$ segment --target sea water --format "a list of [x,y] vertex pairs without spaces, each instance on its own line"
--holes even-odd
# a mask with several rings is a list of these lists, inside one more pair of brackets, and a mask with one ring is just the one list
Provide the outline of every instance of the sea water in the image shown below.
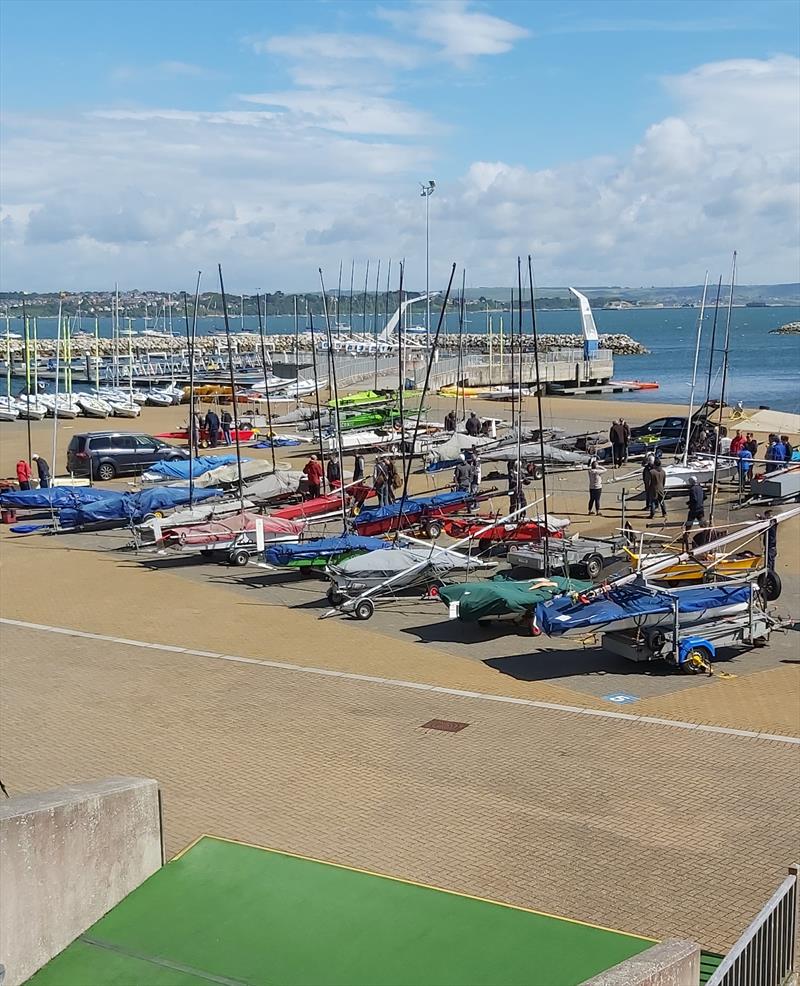
[[[789,322],[800,321],[800,306],[755,308],[733,307],[726,403],[742,402],[746,406],[763,406],[800,413],[800,335],[777,335],[770,332]],[[688,402],[694,356],[699,308],[652,308],[615,310],[597,309],[594,314],[599,333],[625,333],[644,345],[650,353],[640,356],[615,356],[615,379],[658,382],[658,389],[613,395],[613,399],[681,403]],[[578,309],[537,311],[537,327],[540,333],[581,333]],[[708,387],[713,310],[706,309],[698,368],[697,395],[703,400]],[[710,391],[712,398],[720,396],[722,359],[727,311],[721,307],[718,315]],[[267,334],[291,334],[294,329],[293,316],[269,316]],[[487,313],[470,311],[463,331],[477,335],[487,331]],[[225,330],[221,317],[216,316],[198,319],[198,334],[207,335]],[[231,331],[258,331],[256,317],[231,317]],[[374,331],[372,314],[353,316],[353,330],[358,333]],[[39,318],[37,322],[39,338],[54,338],[55,318]],[[497,334],[502,316],[504,333],[508,333],[511,322],[510,313],[491,313],[493,331]],[[458,330],[458,313],[450,312],[445,323],[448,341],[452,343]],[[100,319],[101,337],[111,336],[111,319]],[[94,320],[83,319],[81,329],[93,332]],[[133,319],[132,328],[138,332],[145,326],[142,319]],[[21,332],[20,320],[11,320],[11,332]],[[175,336],[182,336],[180,321],[173,322]],[[434,331],[439,316],[434,306],[431,325]],[[524,317],[525,334],[530,333],[529,314]],[[322,339],[322,321],[315,317],[315,325]],[[386,318],[380,313],[377,325],[379,332]],[[3,349],[0,323],[0,355]],[[300,327],[305,330],[304,318]]]

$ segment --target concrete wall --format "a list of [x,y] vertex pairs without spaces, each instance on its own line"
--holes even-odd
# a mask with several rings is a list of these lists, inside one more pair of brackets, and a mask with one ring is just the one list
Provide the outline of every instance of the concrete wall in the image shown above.
[[155,780],[121,777],[62,788],[54,791],[11,798],[0,803],[0,961],[7,970],[3,986],[14,986],[23,982],[159,868],[162,862],[158,786]]
[[698,986],[700,979],[700,946],[691,941],[667,940],[656,945],[649,949],[586,981],[582,986]]

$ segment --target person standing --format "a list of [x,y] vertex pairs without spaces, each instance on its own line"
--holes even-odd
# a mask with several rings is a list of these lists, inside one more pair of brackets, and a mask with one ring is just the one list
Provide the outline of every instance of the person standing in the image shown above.
[[25,459],[20,459],[16,465],[16,474],[20,490],[26,491],[31,489],[31,469],[29,464]]
[[341,474],[338,461],[338,458],[329,458],[326,469],[326,474],[329,485],[332,489],[335,484],[339,484],[341,478]]
[[49,464],[44,458],[39,455],[34,453],[32,457],[37,469],[39,480],[39,487],[43,489],[51,486],[51,476]]
[[215,411],[212,409],[206,413],[206,425],[208,432],[210,447],[217,447],[219,439],[220,419]]
[[746,443],[746,439],[738,429],[734,438],[731,442],[730,449],[730,456],[738,456],[741,449],[745,447]]
[[477,451],[473,450],[471,466],[471,472],[470,493],[474,496],[478,494],[482,478],[481,462]]
[[746,441],[745,446],[750,452],[753,459],[755,459],[758,451],[759,442],[754,437],[753,433],[748,432],[746,435]]
[[473,410],[471,411],[465,425],[465,429],[467,434],[472,437],[475,437],[479,435],[481,430],[481,424],[480,420]]
[[781,435],[781,442],[784,447],[784,462],[790,462],[794,453],[794,449],[787,435]]
[[507,469],[508,473],[508,482],[509,512],[513,514],[527,505],[524,489],[523,482],[516,460],[509,460]]
[[609,433],[609,438],[612,445],[612,460],[615,467],[621,466],[624,462],[627,456],[627,447],[629,442],[630,430],[622,417],[612,424]]
[[463,492],[469,492],[470,488],[472,471],[470,463],[467,462],[464,454],[461,454],[457,463],[454,469],[454,475],[453,479],[456,490]]
[[753,455],[746,443],[739,451],[737,455],[738,468],[740,480],[742,485],[748,480],[753,462]]
[[688,508],[687,518],[685,524],[685,531],[688,532],[696,521],[702,526],[704,519],[704,499],[705,495],[702,487],[699,483],[696,476],[692,475],[689,480],[690,484],[687,504]]
[[231,413],[227,410],[222,412],[221,421],[221,427],[225,443],[228,447],[232,445],[232,440],[231,431],[233,420]]
[[312,499],[320,496],[321,486],[323,475],[323,469],[321,463],[316,455],[312,454],[302,472],[307,477],[308,491],[308,496]]
[[200,438],[200,434],[202,426],[200,416],[196,414],[190,415],[189,424],[189,443],[194,452],[195,456],[199,456]]
[[445,415],[444,422],[444,430],[447,432],[455,432],[456,428],[456,413],[452,410]]
[[650,511],[652,516],[652,499],[650,489],[650,474],[655,462],[655,457],[651,452],[646,457],[642,472],[642,479],[645,496],[645,510]]
[[597,516],[601,515],[602,474],[607,470],[598,464],[597,459],[594,458],[590,460],[588,468],[589,498],[588,514],[591,515],[594,507]]
[[364,457],[361,453],[357,452],[354,457],[353,480],[355,482],[363,479],[365,470],[365,461]]
[[649,477],[650,515],[650,519],[654,518],[656,509],[660,508],[662,518],[666,518],[667,514],[666,503],[666,476],[665,471],[659,459],[656,460],[650,470]]
[[402,484],[395,461],[392,457],[387,457],[386,460],[389,477],[389,502],[393,504],[396,500],[396,491],[401,488]]
[[380,457],[376,459],[373,475],[373,487],[376,491],[380,506],[387,506],[390,501],[390,473],[384,457]]

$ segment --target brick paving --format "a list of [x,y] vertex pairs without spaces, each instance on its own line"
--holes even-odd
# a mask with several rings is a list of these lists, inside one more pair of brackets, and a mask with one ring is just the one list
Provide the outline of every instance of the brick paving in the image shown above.
[[[0,727],[4,780],[12,794],[105,775],[130,773],[157,777],[162,784],[168,852],[173,853],[204,831],[347,863],[650,936],[689,936],[716,950],[728,948],[798,856],[799,813],[794,797],[800,777],[800,755],[788,744],[589,717],[299,673],[3,626],[2,635],[3,710]],[[458,734],[435,733],[418,728],[434,716],[471,724]],[[95,622],[81,620],[83,629],[102,632],[100,611]],[[330,630],[334,651],[343,642]]]

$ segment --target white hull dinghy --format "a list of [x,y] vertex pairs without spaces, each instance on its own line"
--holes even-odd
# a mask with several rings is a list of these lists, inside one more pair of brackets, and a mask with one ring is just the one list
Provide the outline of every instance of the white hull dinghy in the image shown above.
[[75,403],[79,406],[85,416],[95,418],[107,418],[110,412],[110,405],[105,401],[98,398],[93,398],[87,395],[79,395],[76,399]]
[[15,400],[9,397],[0,397],[0,421],[11,421],[16,420],[19,416],[19,408]]
[[42,420],[48,413],[48,408],[39,397],[23,395],[17,399],[17,406],[20,418],[32,420]]

